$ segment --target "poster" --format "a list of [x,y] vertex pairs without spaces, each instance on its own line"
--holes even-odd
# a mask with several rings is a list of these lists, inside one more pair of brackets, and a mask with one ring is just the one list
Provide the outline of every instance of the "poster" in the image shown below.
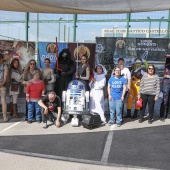
[[[42,69],[46,68],[45,67],[44,60],[47,58],[49,58],[51,62],[51,67],[53,70],[56,64],[56,49],[57,51],[56,43],[54,42],[39,42],[38,45],[38,59],[37,57],[38,62],[38,66]],[[67,44],[65,43],[58,43],[58,54],[65,48],[67,48]]]
[[[147,60],[149,64],[154,64],[154,65],[156,69],[156,74],[159,75],[160,79],[160,84],[162,87],[162,79],[165,67],[165,56],[170,53],[170,39],[163,39],[149,38],[151,39],[143,38],[126,38],[120,37],[122,38],[114,37],[97,37],[96,40],[96,45],[95,62],[98,63],[103,64],[106,68],[108,72],[107,78],[109,79],[111,75],[113,69],[118,63],[118,59],[120,58],[124,58],[126,67],[131,68],[134,62],[135,57],[136,58],[140,58],[143,60]],[[155,102],[155,104],[154,115],[155,115],[159,116],[160,112],[160,105],[162,101],[162,93],[160,93],[159,100]],[[106,106],[108,106],[108,101],[105,102],[105,109],[106,107],[108,112],[108,108]],[[126,113],[126,102],[125,104],[124,110]],[[146,109],[145,114],[148,114],[148,109]],[[133,108],[135,104],[136,103],[133,103]]]
[[[6,63],[10,64],[11,60],[14,58],[18,58],[21,64],[22,69],[23,69],[30,59],[35,59],[35,42],[18,41],[4,40],[0,40],[0,53],[4,54],[4,59],[6,62]],[[25,102],[26,104],[25,94],[23,91],[23,87],[22,85],[21,94],[19,95],[18,102],[18,112],[20,113],[24,113],[25,111]],[[8,95],[8,88],[7,90],[7,97],[6,99],[8,107],[8,111],[9,113],[9,108],[10,98]],[[2,107],[0,105],[0,113]],[[1,104],[1,99],[0,102]]]
[[21,64],[22,68],[24,68],[26,64],[27,64],[30,59],[35,59],[35,42],[18,41],[4,40],[0,40],[0,53],[4,54],[4,61],[5,59],[7,63],[11,63],[9,62],[14,58],[18,58]]
[[120,57],[124,58],[126,66],[130,68],[131,67],[133,63],[135,58],[140,58],[143,60],[147,60],[149,64],[154,64],[156,68],[156,74],[158,74],[161,78],[163,75],[165,60],[165,56],[166,54],[170,54],[170,39],[163,39],[149,38],[151,39],[143,38],[126,38],[120,37],[122,38],[112,37],[97,37],[96,40],[96,63],[100,63],[105,65],[109,73],[111,73],[111,71],[118,62],[117,62]]
[[75,64],[75,68],[77,68],[81,61],[81,57],[82,55],[86,55],[88,59],[88,63],[90,66],[91,75],[93,74],[93,70],[95,66],[95,50],[96,44],[94,43],[68,43],[68,47],[70,51],[72,59],[73,60]]

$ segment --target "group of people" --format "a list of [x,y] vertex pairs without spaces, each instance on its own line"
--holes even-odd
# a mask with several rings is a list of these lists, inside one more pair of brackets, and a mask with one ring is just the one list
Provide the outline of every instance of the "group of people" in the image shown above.
[[[4,122],[10,121],[7,115],[7,106],[6,99],[7,91],[9,88],[10,104],[10,116],[14,116],[16,118],[22,118],[17,112],[17,105],[18,97],[21,92],[21,86],[23,85],[23,89],[26,95],[26,119],[29,124],[35,120],[37,123],[41,123],[42,117],[43,115],[43,120],[45,124],[47,120],[46,116],[49,112],[52,120],[58,128],[60,126],[61,106],[61,102],[58,98],[54,91],[54,84],[55,80],[53,71],[50,67],[50,61],[47,57],[45,60],[45,69],[41,70],[36,66],[36,61],[33,59],[30,60],[23,70],[21,68],[20,61],[16,58],[13,59],[9,66],[3,59],[3,54],[0,54],[0,90],[2,109],[3,116]],[[40,105],[44,110],[44,114],[41,115],[41,110]],[[42,102],[44,103],[46,107],[42,106]],[[59,116],[54,115],[55,113]]]
[[[7,109],[6,96],[7,90],[9,87],[10,105],[10,116],[13,116],[17,118],[22,118],[17,112],[17,105],[18,97],[21,91],[23,85],[23,90],[26,96],[26,112],[25,119],[29,125],[30,124],[35,121],[40,124],[42,120],[44,124],[44,128],[47,128],[47,120],[52,121],[58,127],[60,126],[60,122],[62,110],[61,101],[62,95],[62,91],[67,89],[68,83],[72,80],[73,74],[75,71],[74,67],[74,63],[71,59],[70,53],[68,49],[63,49],[59,55],[57,69],[56,67],[53,71],[50,67],[50,59],[46,58],[44,61],[46,67],[42,70],[39,69],[35,60],[31,59],[25,66],[24,70],[21,69],[20,61],[15,57],[10,63],[10,65],[5,62],[3,54],[0,54],[0,89],[2,109],[4,122],[10,121],[7,115]],[[81,73],[76,72],[76,76],[80,76],[79,79],[85,82],[87,82],[89,78],[89,72],[86,76],[86,70],[89,69],[89,65],[87,65],[84,73],[84,67],[81,71]],[[87,57],[82,56],[82,63],[80,64],[83,68],[85,64],[86,65],[87,61],[86,62]],[[85,59],[83,63],[83,58]]]
[[[7,116],[6,89],[9,83],[9,94],[11,98],[10,107],[10,115],[20,119],[20,116],[17,112],[17,104],[18,96],[21,92],[21,85],[23,85],[26,96],[26,121],[30,124],[34,121],[40,124],[43,119],[44,128],[47,128],[47,121],[48,119],[54,123],[58,128],[60,125],[60,120],[62,112],[61,97],[62,99],[62,91],[66,90],[68,84],[72,79],[75,72],[75,78],[83,82],[86,86],[86,90],[90,91],[90,114],[97,113],[100,115],[103,125],[107,124],[105,115],[104,102],[105,98],[103,88],[107,85],[108,98],[109,102],[110,118],[108,125],[112,125],[116,123],[118,127],[122,124],[125,118],[136,118],[140,109],[140,116],[139,123],[143,123],[146,106],[148,103],[149,116],[148,123],[152,123],[153,119],[155,101],[157,101],[160,93],[160,81],[159,76],[155,74],[155,69],[154,65],[148,65],[146,61],[143,61],[139,58],[135,59],[134,63],[134,67],[131,72],[125,66],[124,58],[118,58],[118,64],[113,71],[111,76],[107,83],[106,77],[107,73],[106,68],[100,64],[96,65],[93,71],[93,77],[90,79],[91,71],[88,62],[88,57],[85,55],[81,56],[81,62],[76,70],[74,68],[74,63],[71,59],[70,53],[68,49],[63,49],[59,55],[57,68],[53,71],[50,67],[50,61],[47,57],[44,61],[45,63],[45,67],[42,71],[38,68],[34,59],[30,60],[23,71],[21,68],[19,60],[15,58],[11,61],[10,66],[3,62],[3,54],[0,54],[0,89],[3,118],[6,123],[9,120]],[[142,100],[142,108],[140,108],[136,105],[133,115],[131,112],[133,101],[137,102],[141,98]],[[127,114],[124,116],[124,105],[126,97]],[[170,76],[169,72],[166,71],[165,77],[169,80]],[[143,62],[145,66],[145,71],[141,66]],[[165,117],[164,113],[162,117],[162,121]],[[41,106],[43,110],[42,112]]]
[[[160,90],[160,81],[159,76],[155,74],[155,69],[154,65],[149,65],[146,61],[142,61],[140,58],[136,58],[134,62],[134,67],[131,72],[130,72],[128,68],[125,67],[124,59],[119,57],[118,61],[118,65],[119,66],[114,69],[114,76],[111,76],[111,77],[108,82],[108,95],[110,111],[110,116],[109,125],[116,123],[118,127],[119,126],[123,123],[123,118],[133,118],[131,119],[137,118],[137,115],[140,109],[140,116],[139,123],[143,123],[146,107],[147,103],[148,104],[149,116],[148,122],[150,125],[153,121],[154,109],[155,101],[157,101],[159,96]],[[142,105],[141,109],[136,103],[135,105],[135,109],[133,114],[131,114],[131,110],[133,105],[133,101],[137,102],[141,97],[142,101]],[[128,114],[124,115],[124,107],[123,105],[126,97],[127,96],[126,105],[127,111],[127,113]],[[145,71],[141,66],[143,62],[144,62],[145,66]]]

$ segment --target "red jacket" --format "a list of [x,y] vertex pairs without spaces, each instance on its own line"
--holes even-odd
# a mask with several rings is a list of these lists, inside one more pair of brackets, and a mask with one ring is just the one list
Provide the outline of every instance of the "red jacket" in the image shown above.
[[26,86],[26,96],[30,98],[30,101],[36,102],[40,100],[42,95],[43,95],[45,91],[45,87],[43,81],[39,80],[38,82],[32,81],[34,80],[30,80],[31,84],[30,86]]

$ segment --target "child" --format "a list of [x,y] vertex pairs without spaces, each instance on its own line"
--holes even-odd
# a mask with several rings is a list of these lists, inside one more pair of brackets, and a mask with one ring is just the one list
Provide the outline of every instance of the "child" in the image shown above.
[[118,127],[121,126],[122,116],[122,107],[126,90],[126,86],[127,84],[126,79],[122,76],[121,75],[121,69],[118,67],[116,67],[114,71],[115,71],[115,76],[111,76],[108,82],[108,97],[109,101],[110,117],[109,123],[108,123],[110,126],[114,124],[115,122],[115,111],[116,113],[116,122]]
[[45,91],[45,87],[43,81],[40,80],[40,72],[36,70],[36,72],[35,70],[33,74],[33,78],[34,79],[30,80],[31,85],[30,86],[26,86],[26,97],[28,108],[28,119],[27,123],[31,124],[33,120],[33,115],[34,109],[36,114],[36,119],[37,123],[41,123],[41,118],[40,105],[39,107],[38,102],[41,98],[41,96],[43,96]]

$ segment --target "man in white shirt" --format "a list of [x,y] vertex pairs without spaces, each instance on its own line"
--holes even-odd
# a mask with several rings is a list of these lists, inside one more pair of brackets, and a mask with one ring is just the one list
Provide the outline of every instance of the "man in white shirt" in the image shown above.
[[[127,89],[125,94],[124,99],[126,99],[126,97],[128,93],[129,89],[130,91],[131,81],[131,74],[128,68],[125,67],[125,63],[123,58],[119,58],[118,61],[118,65],[121,70],[121,76],[123,76],[127,81]],[[123,119],[124,111],[124,104],[123,102],[122,111],[122,117]],[[125,102],[125,100],[123,101]],[[126,119],[126,116],[125,117]]]

